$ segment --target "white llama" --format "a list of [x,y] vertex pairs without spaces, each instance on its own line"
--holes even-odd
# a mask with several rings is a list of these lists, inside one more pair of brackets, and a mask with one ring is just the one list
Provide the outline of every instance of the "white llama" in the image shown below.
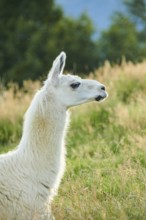
[[107,95],[104,86],[95,80],[84,80],[77,76],[67,75],[62,74],[65,64],[66,56],[64,52],[61,52],[54,62],[48,77],[40,91],[37,92],[32,102],[25,115],[23,134],[19,145],[16,150],[0,156],[0,220],[48,220],[53,219],[51,212],[50,204],[57,191],[59,185],[64,172],[65,164],[65,151],[64,140],[68,123],[68,113],[67,109],[70,107],[95,100],[98,101],[103,100]]

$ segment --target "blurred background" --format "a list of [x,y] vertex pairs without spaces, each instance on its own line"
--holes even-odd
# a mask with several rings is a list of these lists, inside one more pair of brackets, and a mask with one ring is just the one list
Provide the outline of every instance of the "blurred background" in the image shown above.
[[114,220],[146,220],[146,109],[146,0],[39,0],[0,0],[0,153],[4,153],[16,147],[20,140],[22,133],[23,116],[35,93],[40,87],[50,68],[55,57],[63,50],[67,53],[66,71],[99,81],[105,85],[110,96],[101,104],[94,102],[71,109],[72,117],[66,142],[67,152],[67,162],[66,171],[58,195],[53,204],[53,212],[57,220]]
[[146,58],[146,0],[76,0],[72,1],[64,0],[30,0],[14,0],[16,1],[0,0],[0,79],[6,84],[10,81],[17,82],[20,86],[24,80],[29,79],[35,80],[46,74],[52,63],[53,59],[57,56],[59,52],[63,50],[67,53],[68,59],[66,69],[75,73],[82,74],[86,74],[93,71],[104,64],[105,60],[109,60],[112,64],[121,63],[123,57],[128,61],[139,62]]

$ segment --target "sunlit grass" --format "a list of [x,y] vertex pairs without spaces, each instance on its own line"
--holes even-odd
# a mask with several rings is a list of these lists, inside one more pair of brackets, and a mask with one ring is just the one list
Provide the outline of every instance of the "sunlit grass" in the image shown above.
[[[58,195],[53,202],[53,211],[57,220],[130,220],[146,220],[146,123],[146,62],[138,64],[127,63],[123,62],[121,66],[111,66],[107,61],[104,66],[88,77],[95,78],[106,85],[109,95],[108,99],[104,102],[99,104],[95,102],[71,109],[71,123],[66,140],[67,152],[67,163],[65,175],[60,186]],[[34,83],[30,82],[25,82],[24,88],[19,90],[16,85],[11,85],[8,90],[2,89],[0,99],[0,151],[5,152],[17,144],[21,136],[23,115],[29,104],[35,92],[40,86],[39,82]]]

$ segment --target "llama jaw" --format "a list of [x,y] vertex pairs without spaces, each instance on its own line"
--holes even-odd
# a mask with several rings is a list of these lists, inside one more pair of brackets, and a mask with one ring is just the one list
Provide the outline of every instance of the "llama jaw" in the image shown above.
[[99,97],[98,95],[95,99],[96,101],[100,101],[104,99],[104,97],[103,97],[99,95]]
[[103,96],[100,95],[95,98],[95,101],[99,101],[97,102],[104,100],[107,96],[107,94],[106,94]]

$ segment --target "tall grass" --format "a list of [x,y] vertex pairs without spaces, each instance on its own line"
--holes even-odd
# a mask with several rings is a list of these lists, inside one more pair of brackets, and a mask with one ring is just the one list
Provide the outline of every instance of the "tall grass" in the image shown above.
[[[146,62],[135,64],[123,62],[121,66],[112,66],[106,61],[105,66],[92,73],[88,77],[96,79],[105,84],[109,93],[109,98],[104,102],[99,104],[95,102],[71,109],[72,118],[66,142],[67,148],[67,169],[59,190],[59,193],[53,204],[53,210],[57,220],[124,220],[146,220],[146,124]],[[22,117],[31,100],[35,90],[39,88],[40,82],[33,83],[29,81],[24,83],[24,88],[20,91],[16,85],[11,85],[8,90],[2,89],[0,99],[0,148],[1,152],[6,151],[17,143],[21,135],[22,129]]]
[[18,85],[17,84],[9,83],[7,91],[2,85],[1,83],[0,88],[0,151],[2,152],[6,152],[11,146],[15,146],[16,144],[19,140],[21,136],[22,132],[22,124],[23,116],[26,110],[26,109],[30,103],[33,96],[36,91],[40,86],[40,82],[37,82],[33,83],[30,81],[25,81],[22,89],[19,89]]

